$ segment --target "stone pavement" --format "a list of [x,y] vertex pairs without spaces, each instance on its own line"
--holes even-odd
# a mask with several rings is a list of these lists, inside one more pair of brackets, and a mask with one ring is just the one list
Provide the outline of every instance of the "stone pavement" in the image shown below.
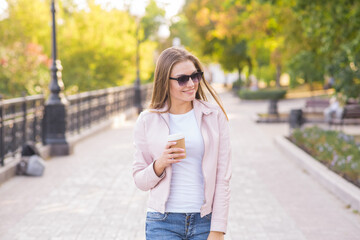
[[[73,155],[54,158],[47,162],[46,174],[40,178],[16,177],[0,186],[0,240],[37,240],[60,239],[66,240],[79,239],[116,239],[143,240],[147,193],[137,190],[133,182],[131,171],[133,150],[132,141],[132,129],[134,121],[116,123],[111,129],[102,132],[77,144]],[[232,193],[227,240],[300,240],[304,239],[315,240],[353,240],[360,239],[360,215],[346,208],[345,204],[330,193],[278,150],[273,142],[273,136],[280,134],[286,134],[288,129],[286,124],[255,124],[250,117],[256,112],[266,111],[267,104],[261,101],[249,102],[242,102],[230,93],[222,93],[221,96],[230,119],[233,154],[233,164]],[[303,103],[292,100],[280,102],[280,111]]]

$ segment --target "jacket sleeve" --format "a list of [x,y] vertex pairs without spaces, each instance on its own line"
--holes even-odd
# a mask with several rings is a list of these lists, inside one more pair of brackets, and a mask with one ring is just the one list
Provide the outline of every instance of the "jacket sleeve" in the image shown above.
[[226,233],[228,217],[229,210],[230,192],[230,181],[232,173],[231,170],[231,150],[229,129],[229,125],[224,113],[220,109],[218,118],[219,122],[219,144],[218,157],[216,179],[215,190],[214,195],[212,216],[211,225],[211,231],[215,231],[222,232]]
[[162,174],[159,178],[156,174],[153,167],[153,159],[151,154],[150,154],[146,137],[146,126],[143,114],[138,117],[134,130],[134,145],[135,149],[133,167],[133,176],[136,186],[143,191],[147,191],[154,187],[164,178],[165,174]]

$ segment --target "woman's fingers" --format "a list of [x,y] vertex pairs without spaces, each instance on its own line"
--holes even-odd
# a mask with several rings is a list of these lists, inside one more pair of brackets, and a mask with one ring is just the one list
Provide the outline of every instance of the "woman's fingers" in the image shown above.
[[169,160],[169,163],[172,164],[181,162],[181,159],[176,160],[176,159],[172,160]]
[[170,149],[171,147],[172,146],[176,144],[176,142],[168,142],[166,146],[166,149]]
[[186,156],[185,155],[184,153],[181,153],[177,154],[168,154],[168,158],[171,159],[182,157]]
[[171,164],[181,162],[182,159],[174,159],[177,158],[183,158],[185,155],[185,150],[181,148],[173,148],[171,147],[177,143],[175,142],[168,142],[167,144],[161,160],[167,166]]
[[167,150],[171,152],[184,152],[184,149],[180,148],[173,148],[171,147],[177,143],[175,142],[168,142],[165,148]]
[[168,154],[175,153],[183,153],[184,151],[184,149],[180,148],[170,148],[166,150],[165,150]]

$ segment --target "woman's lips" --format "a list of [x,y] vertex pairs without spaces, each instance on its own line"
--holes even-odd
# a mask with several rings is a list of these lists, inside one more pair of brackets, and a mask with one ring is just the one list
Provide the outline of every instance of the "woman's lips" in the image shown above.
[[195,89],[190,89],[192,90],[182,91],[185,93],[189,94],[193,94],[195,91]]

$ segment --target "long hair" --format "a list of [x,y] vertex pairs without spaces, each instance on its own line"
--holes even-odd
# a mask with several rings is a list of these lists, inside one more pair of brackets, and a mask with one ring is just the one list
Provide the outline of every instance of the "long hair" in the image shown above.
[[[155,70],[153,87],[151,103],[150,104],[150,108],[155,109],[159,109],[164,107],[167,102],[168,108],[165,112],[168,112],[171,107],[170,88],[169,80],[172,69],[175,64],[186,61],[190,60],[194,65],[197,71],[203,71],[200,61],[193,55],[184,49],[175,47],[171,47],[164,50],[160,55],[157,61]],[[218,96],[215,91],[205,79],[203,75],[203,80],[199,82],[198,89],[195,98],[201,100],[208,101],[204,91],[205,87],[212,96],[224,113],[227,119],[228,119],[227,115]]]

